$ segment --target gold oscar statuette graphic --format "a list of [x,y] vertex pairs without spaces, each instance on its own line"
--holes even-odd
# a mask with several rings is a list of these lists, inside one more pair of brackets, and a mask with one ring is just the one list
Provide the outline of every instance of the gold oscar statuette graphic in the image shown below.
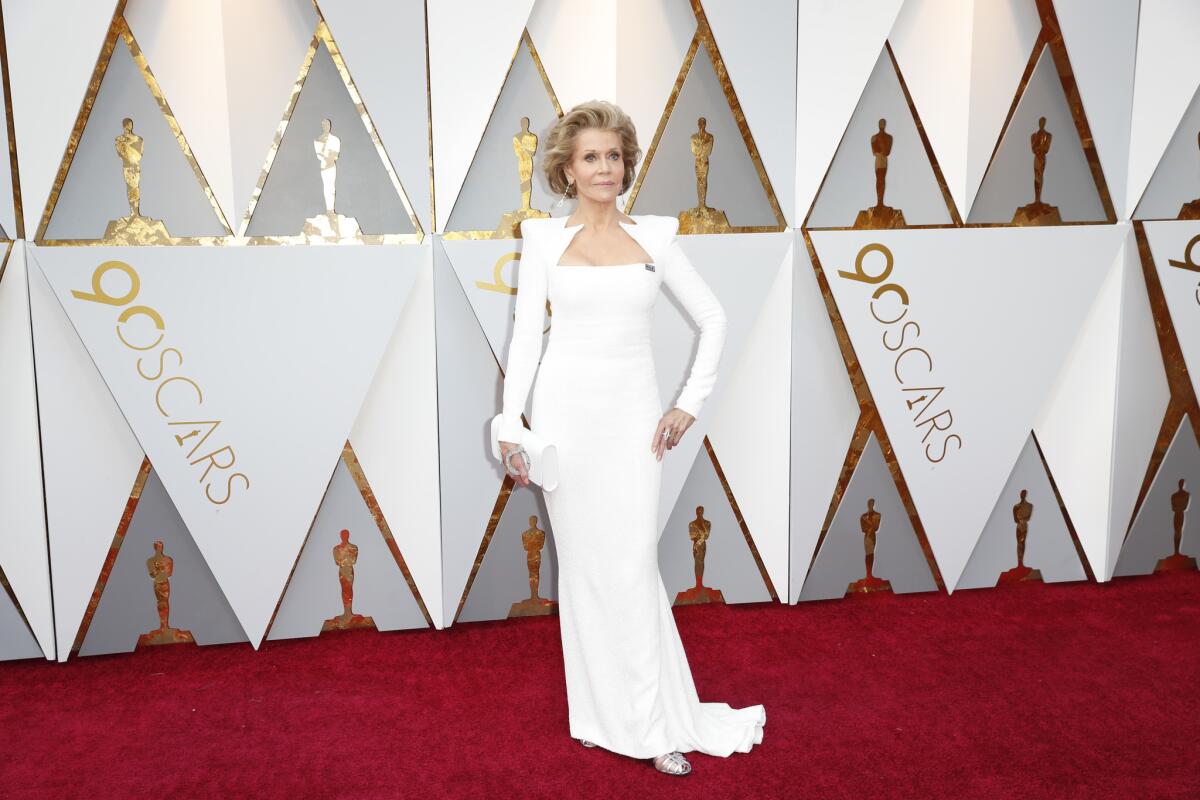
[[1040,117],[1038,130],[1031,135],[1031,146],[1034,156],[1034,202],[1016,209],[1011,224],[1023,226],[1057,225],[1062,223],[1058,208],[1041,201],[1045,167],[1052,140],[1052,134],[1045,129],[1046,117]]
[[1013,517],[1016,527],[1017,557],[1017,566],[1002,573],[999,577],[997,585],[1019,583],[1023,581],[1042,581],[1040,570],[1031,568],[1023,564],[1029,525],[1035,507],[1027,499],[1027,490],[1023,489],[1020,492],[1020,500],[1013,507]]
[[519,224],[524,220],[531,218],[546,218],[550,216],[547,212],[531,208],[534,166],[534,158],[538,144],[538,136],[529,130],[529,117],[522,117],[520,121],[521,128],[513,137],[513,147],[517,160],[522,202],[520,208],[503,214],[495,231],[500,236],[520,238]]
[[696,584],[687,590],[678,593],[674,602],[675,606],[710,603],[725,603],[721,590],[703,586],[703,577],[707,544],[711,531],[712,523],[703,517],[704,506],[697,506],[695,519],[688,524],[688,536],[691,541]]
[[333,559],[338,568],[338,572],[343,608],[342,614],[324,621],[321,631],[344,630],[359,628],[375,628],[372,617],[353,612],[354,568],[358,558],[358,547],[349,541],[350,531],[343,529],[340,533],[341,542],[332,548]]
[[106,228],[103,240],[104,244],[123,245],[145,245],[168,244],[171,238],[164,223],[160,220],[142,216],[140,212],[140,189],[141,165],[144,149],[144,139],[133,132],[133,119],[125,118],[122,123],[123,132],[114,139],[115,148],[123,166],[123,174],[129,206],[129,215],[110,221]]
[[319,243],[350,239],[357,239],[361,237],[361,231],[355,218],[343,216],[335,211],[335,203],[337,164],[341,148],[341,139],[331,132],[331,120],[325,119],[321,123],[322,131],[313,141],[314,153],[319,164],[325,208],[325,213],[307,219],[301,230],[306,243]]
[[888,159],[892,149],[893,139],[892,135],[886,132],[886,119],[881,118],[878,122],[878,132],[871,137],[870,144],[875,163],[875,186],[877,203],[873,207],[860,211],[857,216],[853,228],[858,229],[890,229],[906,227],[903,211],[884,205]]
[[1190,502],[1190,493],[1185,488],[1185,480],[1181,478],[1178,482],[1178,489],[1172,494],[1170,498],[1173,515],[1174,545],[1173,554],[1160,560],[1156,566],[1155,573],[1183,570],[1197,570],[1197,560],[1180,552],[1185,518]]
[[[1196,199],[1186,203],[1182,206],[1177,218],[1181,220],[1200,220],[1200,199]],[[1197,144],[1200,145],[1200,133],[1197,134]]]
[[714,136],[706,130],[706,118],[700,117],[697,122],[699,130],[690,137],[690,147],[695,159],[695,170],[698,205],[679,214],[679,234],[717,233],[729,231],[731,227],[724,211],[707,207],[707,198],[709,163],[714,144]]
[[170,579],[173,574],[173,559],[163,553],[163,541],[155,541],[153,545],[154,553],[146,562],[147,572],[152,579],[159,622],[159,628],[139,636],[136,646],[187,643],[194,642],[192,634],[188,631],[170,627],[169,623],[170,605]]
[[538,516],[532,514],[529,518],[529,527],[521,535],[522,545],[525,550],[530,594],[528,598],[512,604],[507,618],[531,616],[549,615],[555,613],[557,605],[556,601],[539,597],[541,559],[546,537],[545,531],[537,527]]
[[847,594],[883,591],[891,591],[890,582],[873,575],[873,567],[877,533],[881,523],[881,513],[875,510],[875,498],[869,498],[867,504],[867,511],[860,516],[860,525],[864,538],[865,559],[866,573],[865,577],[850,584],[847,589]]

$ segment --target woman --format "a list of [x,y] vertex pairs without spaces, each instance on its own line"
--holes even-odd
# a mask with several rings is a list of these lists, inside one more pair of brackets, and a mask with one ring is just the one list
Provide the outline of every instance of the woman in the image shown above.
[[[531,429],[559,448],[559,484],[545,496],[558,556],[558,598],[571,736],[635,758],[651,758],[659,771],[682,776],[692,770],[683,753],[695,750],[723,757],[761,742],[765,713],[761,704],[737,710],[724,703],[699,702],[657,562],[659,491],[663,456],[680,442],[712,389],[727,327],[723,308],[676,243],[677,219],[653,216],[626,217],[617,210],[615,199],[629,188],[640,153],[630,117],[610,103],[595,101],[574,107],[551,131],[542,163],[553,190],[579,200],[570,218],[524,220],[514,326],[504,384],[500,447],[507,469],[521,487],[530,483],[521,441],[523,409],[535,372]],[[651,345],[651,320],[660,285],[665,283],[700,328],[700,344],[688,379],[672,408],[663,414]],[[552,330],[539,370],[547,298],[552,308]]]

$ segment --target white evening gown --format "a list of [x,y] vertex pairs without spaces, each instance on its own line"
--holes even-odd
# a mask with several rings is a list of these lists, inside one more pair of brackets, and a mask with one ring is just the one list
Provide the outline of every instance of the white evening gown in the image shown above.
[[[528,220],[522,226],[524,249],[519,265],[515,321],[506,370],[501,441],[520,441],[521,416],[535,371],[530,427],[559,448],[559,485],[545,496],[558,556],[558,602],[571,735],[633,758],[649,758],[673,751],[696,751],[719,756],[748,751],[762,740],[765,711],[761,704],[736,710],[725,703],[700,703],[657,563],[659,491],[662,466],[649,447],[662,412],[651,342],[652,315],[664,282],[702,331],[691,373],[675,405],[695,416],[714,385],[726,327],[724,309],[675,241],[676,219],[641,215],[623,226],[653,258],[654,270],[641,263],[596,267],[557,264],[579,226],[565,227],[564,219]],[[546,298],[551,302],[551,330],[539,370]]]

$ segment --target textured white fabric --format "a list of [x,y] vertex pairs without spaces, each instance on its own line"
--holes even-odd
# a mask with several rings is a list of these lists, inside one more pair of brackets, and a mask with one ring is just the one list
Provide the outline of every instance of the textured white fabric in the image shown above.
[[[641,215],[624,227],[653,259],[654,271],[642,263],[596,267],[557,264],[579,226],[566,227],[563,219],[529,220],[522,224],[524,251],[519,265],[515,323],[504,388],[505,441],[520,435],[520,418],[535,370],[530,429],[558,446],[559,486],[545,496],[558,557],[558,601],[571,735],[632,757],[649,758],[673,751],[698,751],[722,757],[761,742],[766,710],[760,704],[736,710],[725,703],[700,703],[657,564],[657,527],[661,466],[649,446],[662,412],[651,343],[651,321],[661,285],[666,285],[701,329],[697,356],[676,405],[695,416],[713,387],[726,329],[724,309],[675,241],[676,219]],[[546,298],[551,300],[552,327],[539,370]]]

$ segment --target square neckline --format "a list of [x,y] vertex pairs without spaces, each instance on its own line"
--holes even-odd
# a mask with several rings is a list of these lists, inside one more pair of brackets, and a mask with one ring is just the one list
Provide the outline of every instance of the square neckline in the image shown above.
[[[634,266],[645,266],[654,262],[648,261],[638,261],[626,263],[602,265],[586,264],[569,264],[555,263],[553,267],[603,269],[611,269]],[[572,231],[569,239],[559,255],[560,259],[573,242],[575,236],[584,226],[583,222],[567,226],[565,217],[563,231]],[[638,227],[639,225],[636,221],[628,222],[618,219],[617,221],[623,230],[628,227]],[[626,234],[640,249],[645,250],[640,241],[626,230]]]

